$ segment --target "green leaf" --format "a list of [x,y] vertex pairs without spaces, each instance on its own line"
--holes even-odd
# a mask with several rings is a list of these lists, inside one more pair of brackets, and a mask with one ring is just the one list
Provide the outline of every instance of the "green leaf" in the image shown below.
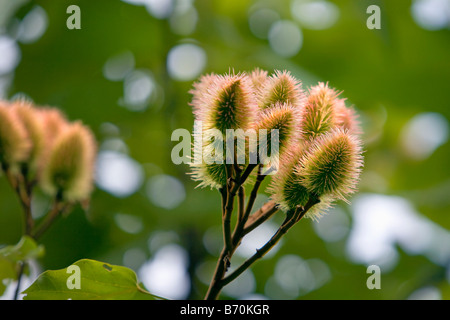
[[12,262],[19,262],[41,257],[44,253],[44,248],[42,245],[38,245],[34,240],[34,239],[28,236],[23,236],[17,244],[13,246],[7,246],[0,249],[0,256]]
[[6,246],[0,249],[0,295],[4,294],[8,280],[16,280],[19,272],[20,265],[24,262],[28,260],[37,258],[41,257],[44,253],[44,248],[42,245],[38,245],[31,237],[27,236],[23,236],[17,244],[15,245]]
[[15,280],[17,277],[17,273],[13,265],[6,259],[0,256],[0,296],[3,295],[8,283],[7,279]]
[[66,268],[52,271],[53,270],[46,271],[40,275],[36,281],[27,289],[22,293],[26,294],[24,300],[65,300],[69,299],[76,300],[161,300],[161,298],[151,294],[139,286],[136,274],[133,270],[122,266],[112,265],[103,262],[87,259],[83,259]]

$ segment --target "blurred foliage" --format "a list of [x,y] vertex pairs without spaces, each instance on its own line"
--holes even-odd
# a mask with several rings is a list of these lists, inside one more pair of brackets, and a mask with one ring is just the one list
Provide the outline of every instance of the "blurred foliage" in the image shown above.
[[[445,229],[450,229],[450,177],[449,173],[450,145],[446,142],[425,159],[413,159],[402,151],[400,137],[405,124],[415,115],[424,112],[435,112],[450,120],[450,58],[450,31],[448,27],[438,30],[426,30],[416,23],[411,14],[411,1],[333,1],[339,10],[338,21],[328,28],[319,31],[302,27],[290,11],[294,1],[245,0],[221,1],[200,0],[190,1],[173,0],[166,3],[191,6],[195,27],[190,32],[184,24],[177,28],[175,10],[166,16],[155,17],[145,6],[117,0],[99,1],[80,0],[75,2],[81,9],[81,30],[69,30],[66,26],[68,1],[16,1],[2,0],[1,5],[0,35],[15,39],[19,33],[21,22],[37,5],[45,11],[48,24],[42,36],[32,42],[17,41],[20,51],[20,61],[10,73],[0,77],[8,83],[2,95],[7,99],[24,95],[40,105],[58,106],[72,120],[79,119],[92,128],[101,147],[113,138],[122,141],[128,155],[143,167],[143,181],[138,190],[130,195],[118,196],[99,188],[95,189],[88,212],[80,208],[59,220],[42,239],[46,254],[39,261],[40,271],[64,268],[81,258],[94,259],[117,265],[129,264],[123,258],[129,248],[139,248],[146,260],[152,259],[172,230],[175,242],[186,249],[191,288],[185,298],[200,299],[208,287],[198,276],[204,261],[216,261],[204,241],[207,234],[220,227],[220,197],[216,191],[195,188],[196,184],[189,178],[187,165],[173,165],[170,152],[176,142],[171,141],[171,132],[178,128],[192,129],[193,119],[189,105],[191,84],[197,77],[180,81],[168,71],[168,54],[174,46],[188,43],[204,50],[206,60],[201,72],[249,71],[257,67],[268,70],[287,69],[303,82],[304,88],[323,80],[338,89],[358,111],[363,125],[366,163],[360,192],[403,196],[424,216]],[[429,286],[438,288],[443,299],[450,299],[449,267],[435,263],[422,254],[410,254],[398,246],[399,256],[395,267],[382,273],[381,290],[367,290],[367,265],[354,262],[346,253],[346,237],[334,242],[325,241],[315,233],[314,222],[307,220],[291,230],[276,254],[257,263],[252,269],[256,282],[255,293],[268,296],[264,289],[274,273],[277,260],[285,255],[297,254],[304,259],[319,259],[327,265],[331,276],[321,287],[303,294],[279,295],[274,298],[327,299],[406,299],[417,289]],[[276,53],[267,39],[257,38],[250,28],[249,17],[257,8],[267,8],[277,13],[279,19],[293,22],[301,28],[302,42],[298,53],[288,58]],[[130,51],[134,59],[133,69],[150,73],[154,86],[150,100],[135,109],[123,106],[124,82],[105,79],[104,68],[108,59]],[[22,237],[21,206],[5,179],[0,179],[0,245],[14,245]],[[186,193],[184,200],[174,208],[163,208],[148,197],[148,180],[159,174],[168,174],[182,182]],[[381,7],[381,30],[370,30],[366,27],[367,7],[375,3]],[[142,225],[128,233],[118,225],[117,215],[135,218]],[[353,207],[340,203],[351,223]],[[437,244],[444,249],[450,247],[450,241]],[[139,260],[131,268],[139,269]],[[283,219],[280,213],[274,221]]]

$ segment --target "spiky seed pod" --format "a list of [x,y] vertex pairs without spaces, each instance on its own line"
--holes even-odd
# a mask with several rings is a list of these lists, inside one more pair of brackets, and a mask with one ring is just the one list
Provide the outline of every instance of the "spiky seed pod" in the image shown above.
[[41,154],[38,165],[40,169],[47,163],[54,143],[57,138],[61,135],[63,131],[69,127],[69,122],[64,115],[59,109],[47,107],[36,109],[36,111],[38,118],[44,129],[44,149]]
[[216,140],[215,133],[219,132],[223,145],[223,160],[225,163],[226,151],[226,144],[227,130],[234,130],[235,137],[245,139],[245,136],[240,136],[249,129],[253,128],[257,113],[257,106],[255,98],[253,85],[249,77],[245,74],[233,74],[219,75],[211,74],[200,78],[200,81],[194,84],[194,89],[190,91],[193,95],[192,103],[194,116],[196,121],[201,121],[202,127],[202,131],[203,151],[202,149],[203,161],[201,164],[191,164],[193,179],[201,181],[200,186],[208,186],[216,188],[222,186],[226,181],[226,175],[225,164],[215,163],[211,163],[210,158],[211,140]]
[[200,165],[191,165],[191,176],[194,181],[199,181],[200,183],[197,187],[208,187],[218,189],[222,187],[226,184],[227,177],[226,168],[224,164],[211,163],[211,164],[204,163]]
[[213,73],[210,74],[202,75],[197,82],[193,82],[193,89],[188,92],[192,94],[192,101],[190,104],[193,108],[193,114],[199,114],[202,107],[204,107],[203,100],[205,99],[204,96],[208,91],[216,79],[217,75]]
[[335,198],[330,195],[322,195],[319,202],[310,208],[305,215],[305,218],[309,218],[313,220],[317,221],[332,207],[335,202]]
[[[294,209],[298,206],[305,206],[312,195],[303,184],[302,178],[295,169],[300,165],[304,152],[305,152],[299,144],[289,150],[282,156],[280,169],[278,173],[274,175],[268,188],[267,187],[267,192],[271,194],[271,198],[277,203],[277,205],[282,211],[287,212]],[[318,220],[332,205],[335,199],[330,195],[322,195],[319,202],[310,208],[305,215],[306,218],[310,218],[314,220]]]
[[308,191],[320,197],[327,195],[346,201],[346,197],[350,194],[356,191],[357,184],[363,164],[361,143],[357,138],[341,128],[336,128],[331,131],[318,137],[314,141],[308,148],[299,164],[295,169],[297,175],[301,176],[301,183],[306,187]]
[[337,99],[335,106],[336,120],[336,124],[344,129],[349,131],[350,133],[360,135],[362,131],[360,124],[358,120],[358,116],[353,108],[347,107],[345,103],[345,99]]
[[298,165],[303,153],[302,147],[299,144],[289,149],[281,156],[280,163],[280,167],[277,173],[272,176],[271,182],[268,187],[267,191],[280,209],[284,211],[288,211],[297,207],[306,205],[310,195],[306,187],[301,184],[299,177],[296,173],[295,169]]
[[39,116],[42,123],[45,129],[46,148],[49,149],[53,143],[55,139],[64,129],[68,127],[69,122],[63,113],[59,109],[46,107],[47,108],[42,108],[38,109]]
[[39,115],[38,109],[32,104],[24,100],[19,100],[12,103],[11,106],[12,110],[23,125],[25,129],[27,137],[30,143],[30,151],[26,160],[27,167],[30,173],[34,173],[38,170],[40,159],[45,149],[45,133],[44,126]]
[[[226,157],[227,149],[225,137],[217,130],[214,137],[207,134],[203,133],[203,141],[201,153],[201,163],[196,162],[197,159],[190,163],[192,180],[201,182],[197,187],[208,187],[217,189],[224,186],[227,180],[226,164],[228,163]],[[234,147],[237,155],[241,154],[245,155],[244,163],[248,163],[248,154],[244,148],[246,148],[248,139],[245,139],[245,145],[243,145],[239,142],[235,143]],[[236,159],[229,159],[235,162]],[[213,141],[208,139],[213,138]]]
[[202,121],[203,130],[217,129],[225,135],[227,129],[241,129],[246,130],[252,127],[256,115],[257,107],[252,84],[248,76],[244,74],[228,74],[224,75],[212,75],[203,79],[195,85],[192,91],[193,97],[192,103],[194,115],[197,121]]
[[278,102],[284,103],[288,103],[297,108],[302,108],[304,101],[304,93],[301,86],[301,82],[291,75],[289,71],[281,71],[277,70],[265,81],[264,85],[259,92],[259,105],[260,109],[265,109],[274,105]]
[[[298,109],[287,103],[276,102],[275,105],[270,108],[265,109],[260,112],[256,126],[256,130],[258,137],[258,147],[259,153],[268,157],[273,156],[278,156],[281,154],[294,143],[298,140],[299,134],[301,115]],[[273,142],[277,143],[278,151],[275,155],[275,150],[272,150],[272,139],[279,140]],[[262,136],[264,128],[266,131],[266,139],[262,140]],[[277,130],[278,136],[275,136],[272,132],[272,130]],[[262,161],[266,159],[259,159]]]
[[51,196],[71,202],[83,201],[88,198],[92,190],[94,166],[96,147],[94,138],[90,130],[80,122],[76,122],[71,124],[56,138],[47,162],[42,171],[41,180],[42,189]]
[[30,143],[27,137],[26,130],[13,111],[8,103],[0,101],[0,161],[3,165],[8,167],[13,166],[27,159],[30,151]]
[[249,76],[254,87],[256,91],[257,92],[258,92],[263,88],[266,83],[268,79],[268,72],[264,70],[257,68],[250,73],[249,72]]
[[328,85],[321,82],[319,84],[310,88],[307,97],[303,112],[302,129],[302,135],[304,140],[307,141],[313,139],[319,135],[329,131],[337,125],[336,112],[335,107],[338,101],[338,95],[340,94],[333,89],[328,87]]

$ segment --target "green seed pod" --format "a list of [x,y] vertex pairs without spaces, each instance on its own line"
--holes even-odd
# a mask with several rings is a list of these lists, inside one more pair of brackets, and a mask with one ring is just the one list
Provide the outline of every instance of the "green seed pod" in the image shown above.
[[42,189],[51,196],[72,202],[87,200],[91,192],[93,181],[93,171],[95,158],[96,146],[94,138],[90,130],[79,122],[67,125],[67,128],[57,137],[49,154],[48,161],[42,170],[41,183]]
[[[302,178],[295,169],[300,165],[304,151],[302,151],[301,147],[298,146],[289,150],[282,158],[280,169],[273,177],[270,185],[267,190],[271,195],[271,198],[276,202],[278,207],[285,212],[292,210],[299,206],[305,206],[312,195],[303,183]],[[310,208],[305,215],[305,218],[310,218],[317,221],[333,204],[334,198],[329,195],[322,195],[319,202]]]
[[[253,85],[249,77],[245,74],[235,74],[219,75],[211,74],[200,78],[191,91],[193,98],[191,103],[196,121],[201,124],[201,132],[202,150],[194,150],[194,154],[201,152],[203,162],[191,164],[192,176],[194,180],[201,181],[200,186],[209,186],[213,188],[219,188],[226,183],[226,164],[227,149],[236,150],[238,154],[244,152],[241,145],[233,146],[240,137],[244,141],[248,140],[245,136],[246,131],[253,128],[257,113],[257,108]],[[228,131],[233,131],[233,138],[227,142],[227,136],[231,133]],[[221,142],[221,147],[217,148],[211,141]],[[222,151],[219,156],[214,150]],[[232,143],[228,148],[226,143]],[[233,155],[229,156],[233,160]]]
[[198,121],[202,121],[203,130],[217,129],[225,135],[227,129],[241,129],[246,130],[252,127],[256,114],[257,109],[253,86],[248,76],[244,74],[229,74],[225,75],[211,75],[207,77],[203,77],[200,82],[196,84],[191,92],[193,95],[192,105],[195,118]]
[[335,106],[337,102],[338,93],[333,89],[329,88],[327,84],[319,83],[319,84],[311,88],[307,97],[303,113],[302,126],[302,138],[306,141],[313,139],[319,135],[328,132],[337,125]]
[[302,108],[304,101],[304,94],[300,82],[287,71],[282,71],[276,70],[265,82],[258,94],[258,100],[259,108],[262,109],[270,108],[278,102],[283,103],[287,103],[291,105],[295,108]]
[[[263,158],[259,161],[264,161],[266,157],[273,156],[277,157],[298,140],[299,136],[300,122],[300,114],[298,110],[289,104],[285,103],[276,102],[274,106],[261,111],[259,117],[256,127],[256,131],[258,135],[258,148],[260,156],[263,155]],[[279,150],[272,150],[273,144]],[[276,132],[271,131],[276,129]]]
[[301,147],[298,145],[291,148],[284,153],[280,160],[280,164],[279,169],[276,174],[272,176],[272,179],[267,191],[280,209],[286,212],[299,206],[304,206],[308,201],[310,194],[304,185],[303,186],[295,170],[296,166],[299,164],[303,151]]
[[222,187],[226,184],[227,177],[225,164],[220,164],[214,163],[208,164],[204,163],[200,165],[191,165],[191,176],[194,181],[199,181],[200,183],[197,187],[208,187],[218,189]]
[[308,148],[299,164],[296,168],[296,174],[300,176],[302,185],[306,187],[308,191],[320,197],[327,195],[340,199],[345,200],[348,195],[356,191],[356,187],[363,164],[361,144],[357,138],[341,128],[338,128],[316,138]]

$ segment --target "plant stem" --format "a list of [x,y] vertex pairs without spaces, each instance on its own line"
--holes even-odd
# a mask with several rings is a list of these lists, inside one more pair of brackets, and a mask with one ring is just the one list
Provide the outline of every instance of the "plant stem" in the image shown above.
[[219,257],[214,274],[213,278],[206,294],[205,299],[206,300],[215,300],[219,294],[223,286],[220,285],[221,280],[226,272],[226,268],[227,268],[229,264],[228,253],[225,247],[224,247]]
[[235,230],[233,234],[233,246],[237,246],[240,242],[242,238],[243,237],[242,232],[251,212],[256,199],[259,188],[261,184],[265,177],[265,175],[261,175],[262,166],[258,166],[258,173],[256,181],[249,198],[246,209],[243,215],[236,225]]
[[36,239],[40,238],[43,234],[53,223],[66,208],[66,207],[61,205],[63,204],[57,200],[56,200],[51,210],[46,216],[45,218],[39,226],[34,232],[33,234],[33,238]]
[[31,201],[32,195],[27,181],[23,179],[19,179],[18,188],[20,190],[17,190],[19,197],[20,201],[24,211],[25,225],[25,232],[23,232],[27,235],[31,235],[32,231],[34,227],[34,220],[32,216],[31,203]]
[[[227,180],[226,190],[227,194],[225,207],[225,211],[223,217],[223,232],[225,248],[225,251],[229,252],[231,249],[231,217],[233,210],[234,204],[234,200],[237,191],[235,186],[233,187],[232,176],[231,178],[232,170],[230,165],[230,169],[227,172],[228,177]],[[235,177],[235,184],[237,185],[239,177]]]
[[[31,237],[36,240],[45,232],[59,215],[67,209],[70,205],[62,201],[62,194],[58,191],[53,207],[37,230],[35,230],[35,222],[32,215],[31,201],[32,197],[32,191],[36,181],[29,180],[27,167],[23,165],[17,174],[12,173],[8,164],[1,162],[1,168],[5,175],[10,185],[17,195],[23,210],[24,216],[24,234]],[[14,295],[14,300],[17,300],[20,293],[20,287],[27,262],[22,260],[17,276],[17,286]]]
[[16,289],[14,295],[14,300],[18,300],[19,295],[20,291],[20,288],[21,282],[24,272],[26,262],[22,260],[19,271],[17,278],[17,284]]
[[[24,235],[31,235],[34,225],[34,221],[32,216],[31,207],[31,187],[28,183],[24,173],[23,168],[20,175],[14,175],[11,171],[9,165],[2,163],[1,165],[2,169],[6,176],[9,183],[12,188],[16,193],[23,210],[24,216]],[[26,265],[26,261],[22,261],[17,275],[17,284],[13,299],[17,300],[19,296],[21,283]]]
[[273,214],[277,212],[278,210],[274,201],[270,201],[266,203],[262,206],[262,207],[250,216],[245,225],[242,232],[244,236],[249,233],[265,221],[270,218]]
[[242,183],[246,181],[246,180],[253,170],[257,165],[258,164],[248,164],[248,166],[247,166],[245,171],[242,173],[241,178]]
[[[233,210],[234,200],[238,191],[241,204],[240,210],[242,210],[244,191],[242,185],[256,166],[257,165],[248,165],[243,174],[240,168],[227,165],[226,167],[227,179],[227,183],[220,190],[222,201],[222,221],[223,227],[224,247],[218,259],[214,275],[207,293],[204,299],[215,299],[220,291],[221,287],[217,292],[218,287],[217,285],[224,275],[229,267],[231,255],[235,249],[233,245],[231,231],[231,217]],[[235,175],[233,180],[232,174],[234,170]]]
[[20,174],[14,175],[11,171],[9,166],[3,163],[2,168],[9,183],[12,188],[16,193],[18,197],[20,203],[23,209],[24,215],[24,235],[30,235],[34,226],[34,222],[31,211],[31,198],[32,194],[31,189],[31,185],[26,178],[23,168]]
[[243,186],[241,186],[238,191],[238,221],[240,221],[244,218],[245,202],[245,191]]
[[287,215],[286,219],[277,231],[272,237],[264,246],[257,250],[255,254],[248,259],[239,267],[235,271],[225,278],[220,281],[220,285],[223,287],[235,279],[251,266],[254,262],[261,258],[275,246],[284,234],[286,234],[289,229],[304,217],[304,216],[311,207],[319,202],[318,198],[311,197],[305,207],[297,207],[294,211]]
[[232,251],[227,251],[225,246],[219,258],[212,282],[205,297],[206,300],[216,300],[224,286],[225,286],[234,280],[246,270],[255,262],[262,257],[276,245],[283,235],[285,235],[291,227],[301,220],[310,208],[319,202],[318,197],[312,196],[304,207],[300,206],[293,210],[287,213],[285,221],[283,223],[269,241],[264,246],[257,250],[255,254],[248,259],[240,266],[229,275],[225,277],[231,255],[238,246],[242,238],[249,232],[277,211],[275,204],[271,203],[267,207],[266,212],[261,211],[258,217],[246,228],[245,228],[239,233],[234,234],[239,241],[235,240],[233,243]]

